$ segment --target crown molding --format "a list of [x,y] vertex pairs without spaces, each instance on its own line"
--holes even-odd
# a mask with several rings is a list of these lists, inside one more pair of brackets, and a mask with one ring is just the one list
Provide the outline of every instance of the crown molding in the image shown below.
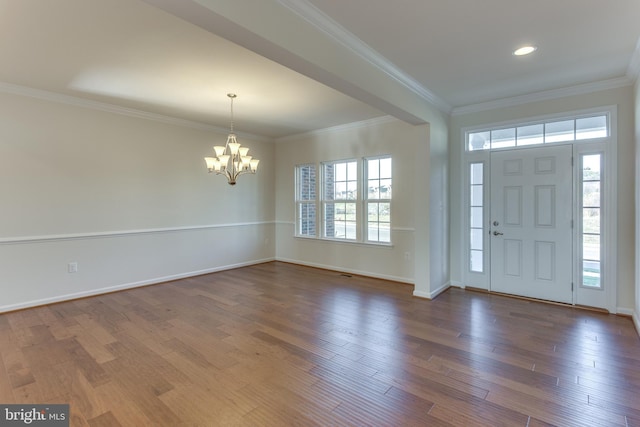
[[277,0],[280,4],[299,16],[310,24],[353,52],[427,102],[433,105],[443,112],[448,114],[453,107],[437,96],[367,44],[339,24],[308,1],[304,0]]
[[350,123],[343,124],[321,129],[318,129],[290,135],[275,139],[275,143],[282,142],[286,142],[296,140],[307,137],[316,136],[329,133],[345,131],[362,128],[393,122],[401,122],[401,120],[389,115],[369,119]]
[[[166,124],[210,132],[225,134],[229,132],[229,129],[205,124],[200,122],[192,121],[145,111],[92,100],[82,98],[34,88],[23,86],[0,81],[0,93],[5,93],[59,103],[76,107],[95,110],[122,115],[130,117],[154,121]],[[234,132],[239,136],[244,138],[257,140],[272,141],[272,139],[262,136],[248,133]]]
[[544,101],[592,93],[598,91],[614,89],[633,85],[634,82],[627,76],[556,89],[538,92],[507,98],[459,107],[454,108],[451,112],[451,116],[456,116],[484,111],[513,107],[534,102]]

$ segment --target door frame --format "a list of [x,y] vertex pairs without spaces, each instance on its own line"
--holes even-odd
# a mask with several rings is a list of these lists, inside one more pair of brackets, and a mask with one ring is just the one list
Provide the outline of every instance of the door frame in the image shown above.
[[489,204],[485,202],[483,208],[484,235],[483,240],[483,271],[471,271],[470,258],[470,179],[470,164],[483,164],[483,201],[490,200],[490,150],[482,150],[468,151],[467,134],[490,129],[511,127],[543,122],[577,118],[591,115],[606,114],[608,118],[609,136],[605,138],[600,138],[583,141],[572,141],[565,143],[556,143],[552,145],[568,144],[573,146],[574,165],[573,194],[574,226],[572,231],[573,241],[573,304],[581,300],[585,300],[584,295],[595,291],[583,287],[577,282],[580,276],[579,265],[580,255],[578,239],[578,193],[581,183],[578,156],[594,152],[601,152],[604,156],[603,190],[604,194],[602,202],[604,215],[602,227],[602,257],[601,272],[603,280],[603,289],[596,291],[602,293],[600,306],[612,313],[617,313],[617,160],[617,106],[607,106],[556,114],[463,128],[461,138],[463,146],[461,153],[461,169],[459,173],[463,211],[462,216],[462,229],[460,247],[462,288],[470,287],[490,291],[491,264],[490,244],[488,230],[490,230],[489,217],[490,213]]

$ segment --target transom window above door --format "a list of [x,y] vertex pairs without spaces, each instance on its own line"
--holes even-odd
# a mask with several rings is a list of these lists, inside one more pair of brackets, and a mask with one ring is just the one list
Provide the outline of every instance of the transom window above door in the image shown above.
[[564,119],[559,119],[521,125],[477,131],[467,133],[466,150],[471,151],[488,150],[527,146],[543,144],[562,143],[578,141],[584,141],[609,137],[609,120],[606,114]]

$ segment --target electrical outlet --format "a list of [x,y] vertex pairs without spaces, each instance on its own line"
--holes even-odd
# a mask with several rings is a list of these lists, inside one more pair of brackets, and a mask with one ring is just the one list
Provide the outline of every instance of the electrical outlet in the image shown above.
[[71,262],[69,263],[68,264],[68,273],[77,273],[78,271],[78,263],[76,262]]

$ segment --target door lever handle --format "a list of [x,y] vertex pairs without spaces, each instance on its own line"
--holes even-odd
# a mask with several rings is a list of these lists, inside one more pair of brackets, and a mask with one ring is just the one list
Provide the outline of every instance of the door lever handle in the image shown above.
[[503,233],[502,232],[494,231],[493,230],[493,235],[496,236],[503,235]]

